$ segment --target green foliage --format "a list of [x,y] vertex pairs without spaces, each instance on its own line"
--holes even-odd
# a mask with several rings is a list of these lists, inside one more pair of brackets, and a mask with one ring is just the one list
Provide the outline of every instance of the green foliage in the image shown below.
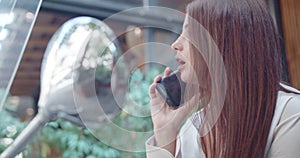
[[[79,127],[69,122],[58,120],[57,121],[48,123],[34,140],[26,147],[24,157],[32,157],[45,158],[49,157],[76,158],[120,158],[118,157],[127,158],[145,158],[146,154],[142,152],[128,152],[115,149],[106,145],[97,139],[88,129]],[[126,129],[139,132],[140,131],[152,131],[152,125],[149,106],[148,88],[155,76],[162,73],[156,70],[151,71],[145,75],[140,70],[136,70],[131,74],[129,82],[128,94],[126,97],[126,104],[122,113],[113,120],[116,125]],[[0,125],[0,136],[1,138],[10,136],[11,138],[15,138],[18,133],[24,128],[27,123],[26,122],[22,122],[8,114],[8,112],[1,110],[0,119],[5,120]],[[7,130],[12,124],[17,128],[17,133],[9,134]],[[137,114],[144,117],[128,115],[131,114]],[[57,153],[56,156],[52,154]],[[113,134],[113,131],[109,132]]]
[[50,148],[44,148],[44,152],[50,154],[51,150],[55,149],[61,152],[61,158],[70,158],[68,157],[77,158],[89,157],[106,158],[110,157],[115,158],[120,157],[120,152],[115,149],[110,148],[95,138],[89,130],[85,128],[79,127],[68,122],[61,120],[57,120],[57,121],[49,123],[42,131],[41,135],[39,137],[40,142],[47,144]]
[[[0,112],[0,120],[2,120],[0,124],[0,153],[2,153],[3,152],[5,148],[7,148],[10,143],[15,139],[26,126],[29,123],[27,122],[21,122],[15,115],[14,110],[6,101],[3,106],[3,108]],[[26,153],[28,153],[32,152],[32,150],[31,146],[27,146],[25,149],[25,152],[23,152],[23,156],[26,156]],[[4,89],[0,89],[0,93],[4,94]]]
[[[2,120],[0,126],[0,138],[8,140],[11,139],[15,139],[16,137],[25,126],[25,123],[21,123],[17,118],[13,116],[4,108],[0,113],[0,120]],[[7,146],[7,144],[3,142],[1,142],[0,145],[0,154]]]
[[[153,78],[159,74],[161,73],[156,69],[148,72],[147,75],[144,75],[141,70],[137,69],[137,70],[133,72],[129,80],[129,84],[128,88],[129,92],[127,96],[126,97],[127,104],[124,108],[124,111],[114,120],[116,124],[129,130],[140,131],[148,131],[152,128],[151,124],[152,124],[150,115],[149,98],[148,93],[148,89],[150,85],[153,81]],[[129,115],[132,114],[136,116]]]

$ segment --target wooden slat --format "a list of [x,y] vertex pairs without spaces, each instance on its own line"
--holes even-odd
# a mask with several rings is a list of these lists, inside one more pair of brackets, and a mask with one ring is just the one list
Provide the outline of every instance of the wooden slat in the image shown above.
[[38,39],[33,39],[29,41],[27,47],[34,46],[43,46],[43,47],[47,46],[47,45],[49,41],[50,40]]
[[35,79],[40,77],[40,72],[38,71],[33,71],[27,72],[21,71],[17,73],[15,78],[26,79],[28,79],[35,78]]
[[30,66],[26,67],[24,66],[20,66],[18,70],[19,71],[40,71],[40,67],[34,67]]
[[[72,16],[63,14],[50,11],[45,11],[41,9],[38,16],[34,26],[30,37],[17,72],[12,85],[10,92],[13,95],[30,95],[35,86],[39,84],[40,80],[40,76],[41,62],[48,43],[52,36],[54,32],[56,32],[59,27]],[[10,54],[5,60],[9,62],[16,56],[12,53],[8,53]],[[17,46],[12,44],[8,41],[3,43],[7,47],[5,48],[9,48],[12,46]],[[8,74],[10,70],[5,67],[3,72]],[[7,50],[7,52],[11,52],[11,50]],[[1,76],[5,77],[5,73]]]
[[36,31],[32,33],[30,37],[30,39],[44,39],[48,40],[52,37],[52,33],[46,32],[48,31],[38,32]]
[[60,27],[56,25],[38,25],[34,27],[34,31],[39,32],[45,32],[45,31],[53,33]]
[[28,85],[16,85],[18,86],[13,85],[10,90],[10,94],[14,96],[20,96],[27,95],[31,95],[35,87],[37,86],[38,82],[36,84]]
[[41,81],[38,79],[16,79],[13,81],[13,85],[11,86],[19,86],[17,87],[21,86],[30,85],[35,85],[39,83]]
[[299,30],[300,22],[300,1],[298,0],[281,0],[281,6],[282,22],[286,52],[287,62],[288,62],[290,79],[292,84],[293,85],[299,89],[300,89],[300,28]]
[[47,25],[59,25],[63,23],[68,19],[70,19],[71,16],[64,14],[55,14],[58,16],[53,16],[53,12],[41,11],[43,12],[40,12],[37,18],[37,22],[40,24]]
[[[20,63],[20,68],[31,69],[31,68],[38,69],[40,68],[41,62],[37,61],[24,61]],[[32,60],[34,59],[30,58],[28,59]]]
[[33,51],[31,52],[27,52],[23,54],[23,58],[31,58],[38,59],[42,59],[44,55],[44,52],[37,51]]

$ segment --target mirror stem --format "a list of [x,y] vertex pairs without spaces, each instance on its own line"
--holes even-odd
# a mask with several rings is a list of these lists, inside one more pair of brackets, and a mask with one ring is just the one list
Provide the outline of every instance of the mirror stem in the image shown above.
[[43,128],[46,123],[52,119],[50,113],[42,110],[42,111],[39,112],[27,126],[18,136],[14,141],[0,156],[0,158],[13,158],[23,150],[23,149],[32,138]]
[[70,122],[76,125],[80,126],[85,127],[84,123],[82,122],[79,116],[74,116],[73,114],[73,116],[68,114],[64,112],[60,112],[57,114],[57,118],[59,118]]

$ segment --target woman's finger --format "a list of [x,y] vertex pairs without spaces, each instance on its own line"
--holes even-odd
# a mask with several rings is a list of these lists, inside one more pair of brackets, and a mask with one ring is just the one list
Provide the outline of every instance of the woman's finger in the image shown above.
[[156,84],[155,82],[151,84],[149,88],[150,105],[151,113],[152,117],[153,117],[159,113],[164,111],[165,107],[167,106],[165,102],[157,91],[156,88],[157,82]]
[[162,76],[158,75],[160,76],[156,76],[153,81],[155,83],[160,82],[158,81],[162,80]]
[[160,81],[162,78],[160,75],[158,76],[156,76],[153,81],[153,82],[149,87],[149,93],[150,99],[152,99],[156,97],[156,83]]
[[172,71],[169,67],[167,67],[164,72],[164,77],[166,77],[170,75]]
[[156,83],[152,83],[149,88],[149,93],[150,99],[152,99],[156,97],[156,89],[155,91],[156,87]]

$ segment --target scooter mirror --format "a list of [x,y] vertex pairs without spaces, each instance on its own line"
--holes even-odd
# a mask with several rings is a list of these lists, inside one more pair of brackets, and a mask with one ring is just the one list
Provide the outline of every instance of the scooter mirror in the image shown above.
[[118,60],[121,54],[120,48],[116,38],[112,30],[104,23],[94,18],[88,17],[78,17],[67,22],[58,30],[49,42],[42,64],[41,79],[41,91],[39,103],[39,107],[50,112],[58,112],[73,115],[79,114],[82,120],[86,124],[97,126],[118,114],[121,109],[126,89],[126,67],[124,62]]
[[67,120],[82,126],[94,129],[100,128],[104,124],[108,122],[120,112],[125,98],[125,93],[127,89],[127,77],[128,79],[127,67],[121,56],[121,52],[116,38],[112,30],[104,23],[94,18],[88,17],[77,17],[66,22],[52,37],[48,45],[42,62],[41,79],[41,90],[39,103],[39,109],[38,113],[28,125],[13,142],[0,156],[0,158],[7,158],[14,157],[23,150],[24,146],[33,138],[38,131],[42,129],[47,122],[55,120],[59,118]]

